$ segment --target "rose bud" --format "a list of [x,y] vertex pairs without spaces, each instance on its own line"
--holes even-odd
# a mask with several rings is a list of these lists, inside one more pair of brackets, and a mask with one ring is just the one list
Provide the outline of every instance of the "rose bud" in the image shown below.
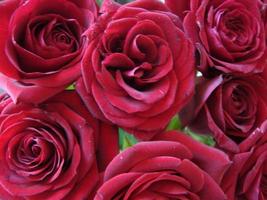
[[[1,96],[0,111],[0,199],[10,200],[17,199],[21,199],[38,200],[42,199],[59,200],[71,200],[92,199],[100,179],[100,173],[105,166],[118,152],[117,137],[117,129],[111,126],[107,127],[95,119],[89,114],[76,93],[68,91],[60,94],[56,96],[39,106],[33,106],[29,104],[20,103],[15,105],[7,95]],[[106,141],[107,137],[112,145],[103,149],[99,150],[99,141]],[[109,154],[103,154],[105,150]],[[110,133],[114,137],[109,137]]]
[[26,0],[9,0],[0,2],[0,17],[1,21],[0,42],[0,85],[11,97],[16,102],[23,101],[37,104],[62,91],[80,76],[80,61],[83,54],[86,41],[81,35],[92,23],[97,14],[97,7],[94,0],[84,0]]
[[148,139],[165,128],[171,119],[189,100],[193,93],[195,72],[194,69],[194,48],[180,27],[181,24],[179,18],[170,13],[164,3],[156,0],[139,0],[126,4],[120,5],[108,0],[103,3],[102,10],[103,14],[99,18],[95,25],[88,30],[87,34],[91,41],[86,50],[82,63],[82,79],[78,80],[77,90],[83,100],[93,115],[99,119],[113,123],[123,128],[128,132],[133,134],[140,139]]

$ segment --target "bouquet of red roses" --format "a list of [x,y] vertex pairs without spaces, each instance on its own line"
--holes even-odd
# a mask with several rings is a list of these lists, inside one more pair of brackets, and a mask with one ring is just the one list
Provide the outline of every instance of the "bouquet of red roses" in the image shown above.
[[267,0],[131,0],[126,1],[104,0],[0,0],[0,86],[4,91],[0,97],[0,200],[172,200],[267,200]]

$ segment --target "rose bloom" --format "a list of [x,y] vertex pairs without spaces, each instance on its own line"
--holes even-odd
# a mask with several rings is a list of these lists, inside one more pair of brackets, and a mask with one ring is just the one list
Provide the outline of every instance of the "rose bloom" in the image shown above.
[[265,121],[260,128],[256,129],[254,133],[249,136],[245,141],[240,144],[240,153],[235,155],[233,159],[233,164],[226,173],[222,183],[222,187],[225,191],[228,196],[229,200],[267,200],[267,121]]
[[[99,180],[99,173],[112,158],[118,153],[117,140],[117,129],[113,127],[101,124],[89,114],[76,93],[72,92],[65,92],[37,107],[27,104],[18,103],[16,106],[9,97],[5,94],[1,96],[0,111],[0,199],[10,200],[19,199],[39,200],[42,199],[58,200],[62,199],[67,200],[72,200],[91,199],[94,193]],[[111,145],[99,150],[98,143],[100,140],[107,144],[107,138]],[[113,137],[108,136],[111,133]],[[108,152],[106,155],[104,151]]]
[[81,35],[91,24],[97,14],[97,8],[94,0],[89,0],[40,0],[6,0],[0,2],[0,17],[1,21],[0,42],[0,84],[10,95],[15,102],[22,101],[33,103],[39,103],[47,99],[57,93],[63,90],[80,76],[80,62],[85,44],[85,40]]
[[173,12],[180,16],[184,16],[183,22],[186,33],[191,37],[195,44],[197,49],[198,63],[198,68],[207,76],[212,76],[219,73],[219,71],[226,73],[239,73],[243,74],[252,73],[257,73],[262,71],[266,65],[267,60],[265,38],[264,24],[261,18],[261,10],[258,0],[184,0],[180,0],[178,4],[176,0],[166,0],[166,3]]
[[267,84],[259,75],[245,76],[240,77],[226,76],[221,75],[212,79],[199,78],[196,87],[196,93],[192,101],[181,113],[181,118],[184,125],[188,125],[194,132],[205,134],[211,134],[215,139],[219,147],[220,147],[230,152],[238,152],[238,144],[250,135],[267,117]]
[[162,2],[155,0],[138,0],[122,6],[110,1],[106,1],[102,7],[103,14],[99,18],[94,27],[88,30],[87,34],[91,41],[85,53],[82,63],[82,79],[78,81],[77,88],[78,92],[93,115],[102,120],[111,122],[123,128],[127,131],[142,139],[148,139],[158,132],[164,129],[170,120],[188,101],[193,94],[194,80],[194,60],[193,56],[194,50],[192,45],[183,32],[180,27],[181,24],[179,18],[170,13],[167,8]]
[[217,183],[220,183],[222,177],[225,171],[229,166],[229,159],[224,153],[216,149],[209,147],[194,140],[182,133],[174,132],[168,132],[155,139],[160,141],[142,142],[132,147],[127,149],[115,157],[108,166],[104,175],[104,182],[97,192],[94,200],[141,199],[156,199],[161,200],[170,199],[215,200],[223,200],[227,198]]

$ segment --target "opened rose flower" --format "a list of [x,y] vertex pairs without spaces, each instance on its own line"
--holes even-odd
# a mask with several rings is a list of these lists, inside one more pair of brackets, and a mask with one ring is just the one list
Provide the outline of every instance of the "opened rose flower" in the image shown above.
[[181,118],[184,124],[189,126],[195,133],[210,134],[214,137],[219,147],[231,152],[238,152],[239,150],[238,144],[249,136],[267,117],[267,85],[264,79],[260,75],[244,76],[222,76],[222,75],[212,79],[198,78],[198,82],[196,86],[196,93],[192,101],[184,110],[181,114]]
[[93,22],[97,14],[97,8],[94,0],[88,0],[40,0],[9,0],[7,1],[0,1],[0,17],[1,21],[0,42],[0,82],[1,88],[6,90],[15,102],[22,101],[33,103],[39,103],[58,93],[63,90],[77,79],[80,75],[80,62],[86,42],[82,34]]
[[138,0],[121,6],[108,0],[103,3],[102,10],[103,14],[99,18],[95,25],[88,30],[87,34],[91,42],[86,50],[82,63],[82,79],[78,82],[77,87],[78,92],[92,114],[102,120],[111,122],[123,128],[130,133],[134,134],[141,139],[148,139],[165,128],[170,120],[189,100],[193,93],[194,81],[194,49],[191,43],[183,32],[179,18],[171,14],[162,2],[155,0]]
[[[223,200],[227,199],[225,195],[218,185],[225,171],[229,166],[230,162],[226,154],[215,149],[196,142],[184,134],[176,132],[168,132],[156,139],[159,141],[142,142],[122,152],[113,159],[107,168],[104,175],[104,183],[97,192],[95,200],[132,199],[183,199],[206,200],[210,199]],[[208,161],[213,157],[218,158],[213,163]]]
[[[116,135],[117,129],[110,126],[108,129],[104,127],[87,112],[77,94],[73,92],[65,92],[45,103],[37,107],[29,104],[21,104],[15,105],[8,96],[4,95],[1,97],[0,112],[0,199],[48,199],[53,200],[68,199],[73,200],[90,199],[99,183],[99,178],[100,168],[105,168],[105,164],[111,160],[118,152]],[[114,144],[106,148],[107,154],[102,154],[103,150],[98,150],[98,140],[104,142],[108,134],[113,134],[113,139],[108,140]],[[105,130],[105,134],[101,134],[103,130]]]
[[198,69],[203,72],[205,76],[212,76],[222,72],[227,73],[238,73],[243,74],[254,73],[258,73],[262,71],[266,65],[267,59],[267,53],[266,49],[264,24],[261,15],[261,10],[258,0],[180,0],[179,2],[175,0],[165,0],[170,9],[176,14],[180,16],[184,16],[183,23],[186,32],[193,41],[197,49],[197,61]]

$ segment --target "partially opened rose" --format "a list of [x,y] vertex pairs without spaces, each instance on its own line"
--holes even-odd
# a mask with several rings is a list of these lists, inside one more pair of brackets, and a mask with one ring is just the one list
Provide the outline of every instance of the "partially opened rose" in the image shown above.
[[225,171],[229,166],[229,159],[224,153],[215,149],[204,145],[193,140],[184,134],[176,132],[163,133],[157,140],[160,141],[142,142],[132,147],[127,149],[115,157],[111,162],[107,168],[104,175],[104,183],[99,189],[94,199],[99,200],[132,199],[154,199],[161,200],[170,199],[215,200],[226,200],[226,197],[218,185]]
[[196,87],[196,93],[191,103],[185,108],[181,114],[181,118],[184,124],[189,126],[193,130],[198,133],[207,134],[211,134],[216,141],[219,147],[231,152],[239,152],[238,144],[250,135],[267,117],[267,84],[259,75],[245,76],[221,76],[223,75],[211,79],[199,78]]
[[111,122],[125,129],[129,132],[134,134],[141,139],[147,139],[151,137],[156,133],[164,129],[170,120],[188,101],[193,94],[194,80],[194,50],[192,45],[181,29],[179,18],[169,13],[167,8],[162,2],[155,0],[138,0],[121,6],[111,1],[106,0],[102,8],[103,13],[99,18],[95,25],[88,32],[88,36],[91,41],[82,60],[82,78],[77,85],[77,89],[80,95],[93,115],[103,120]]
[[31,0],[8,0],[6,1],[0,1],[0,17],[1,21],[0,42],[0,84],[10,95],[15,102],[22,101],[33,103],[39,103],[47,99],[57,93],[63,90],[80,76],[80,62],[86,41],[81,35],[92,23],[97,14],[97,8],[94,0]]
[[265,121],[261,127],[260,127],[243,142],[240,145],[240,153],[235,155],[233,158],[233,164],[227,172],[222,183],[222,187],[228,196],[229,200],[266,200],[267,198],[267,141],[267,121]]
[[[58,200],[62,199],[67,200],[73,200],[90,199],[94,192],[98,183],[100,170],[112,157],[118,153],[118,149],[110,148],[115,146],[117,138],[115,134],[118,131],[112,127],[106,128],[91,116],[84,107],[77,94],[70,92],[64,92],[38,107],[34,107],[29,104],[21,104],[16,105],[5,95],[0,104],[0,199],[10,200],[17,199],[39,200],[42,199]],[[108,134],[113,134],[113,139],[109,139],[112,145],[104,150],[110,153],[102,154],[103,150],[98,150],[98,140],[105,141]],[[105,134],[101,133],[105,130]]]
[[192,39],[197,47],[198,63],[198,67],[205,75],[210,76],[220,72],[217,71],[220,71],[227,73],[257,73],[262,71],[266,65],[267,58],[266,53],[265,35],[264,26],[261,16],[261,10],[258,0],[180,0],[179,2],[176,0],[166,0],[167,4],[173,12],[180,16],[184,16],[183,24],[187,33]]

